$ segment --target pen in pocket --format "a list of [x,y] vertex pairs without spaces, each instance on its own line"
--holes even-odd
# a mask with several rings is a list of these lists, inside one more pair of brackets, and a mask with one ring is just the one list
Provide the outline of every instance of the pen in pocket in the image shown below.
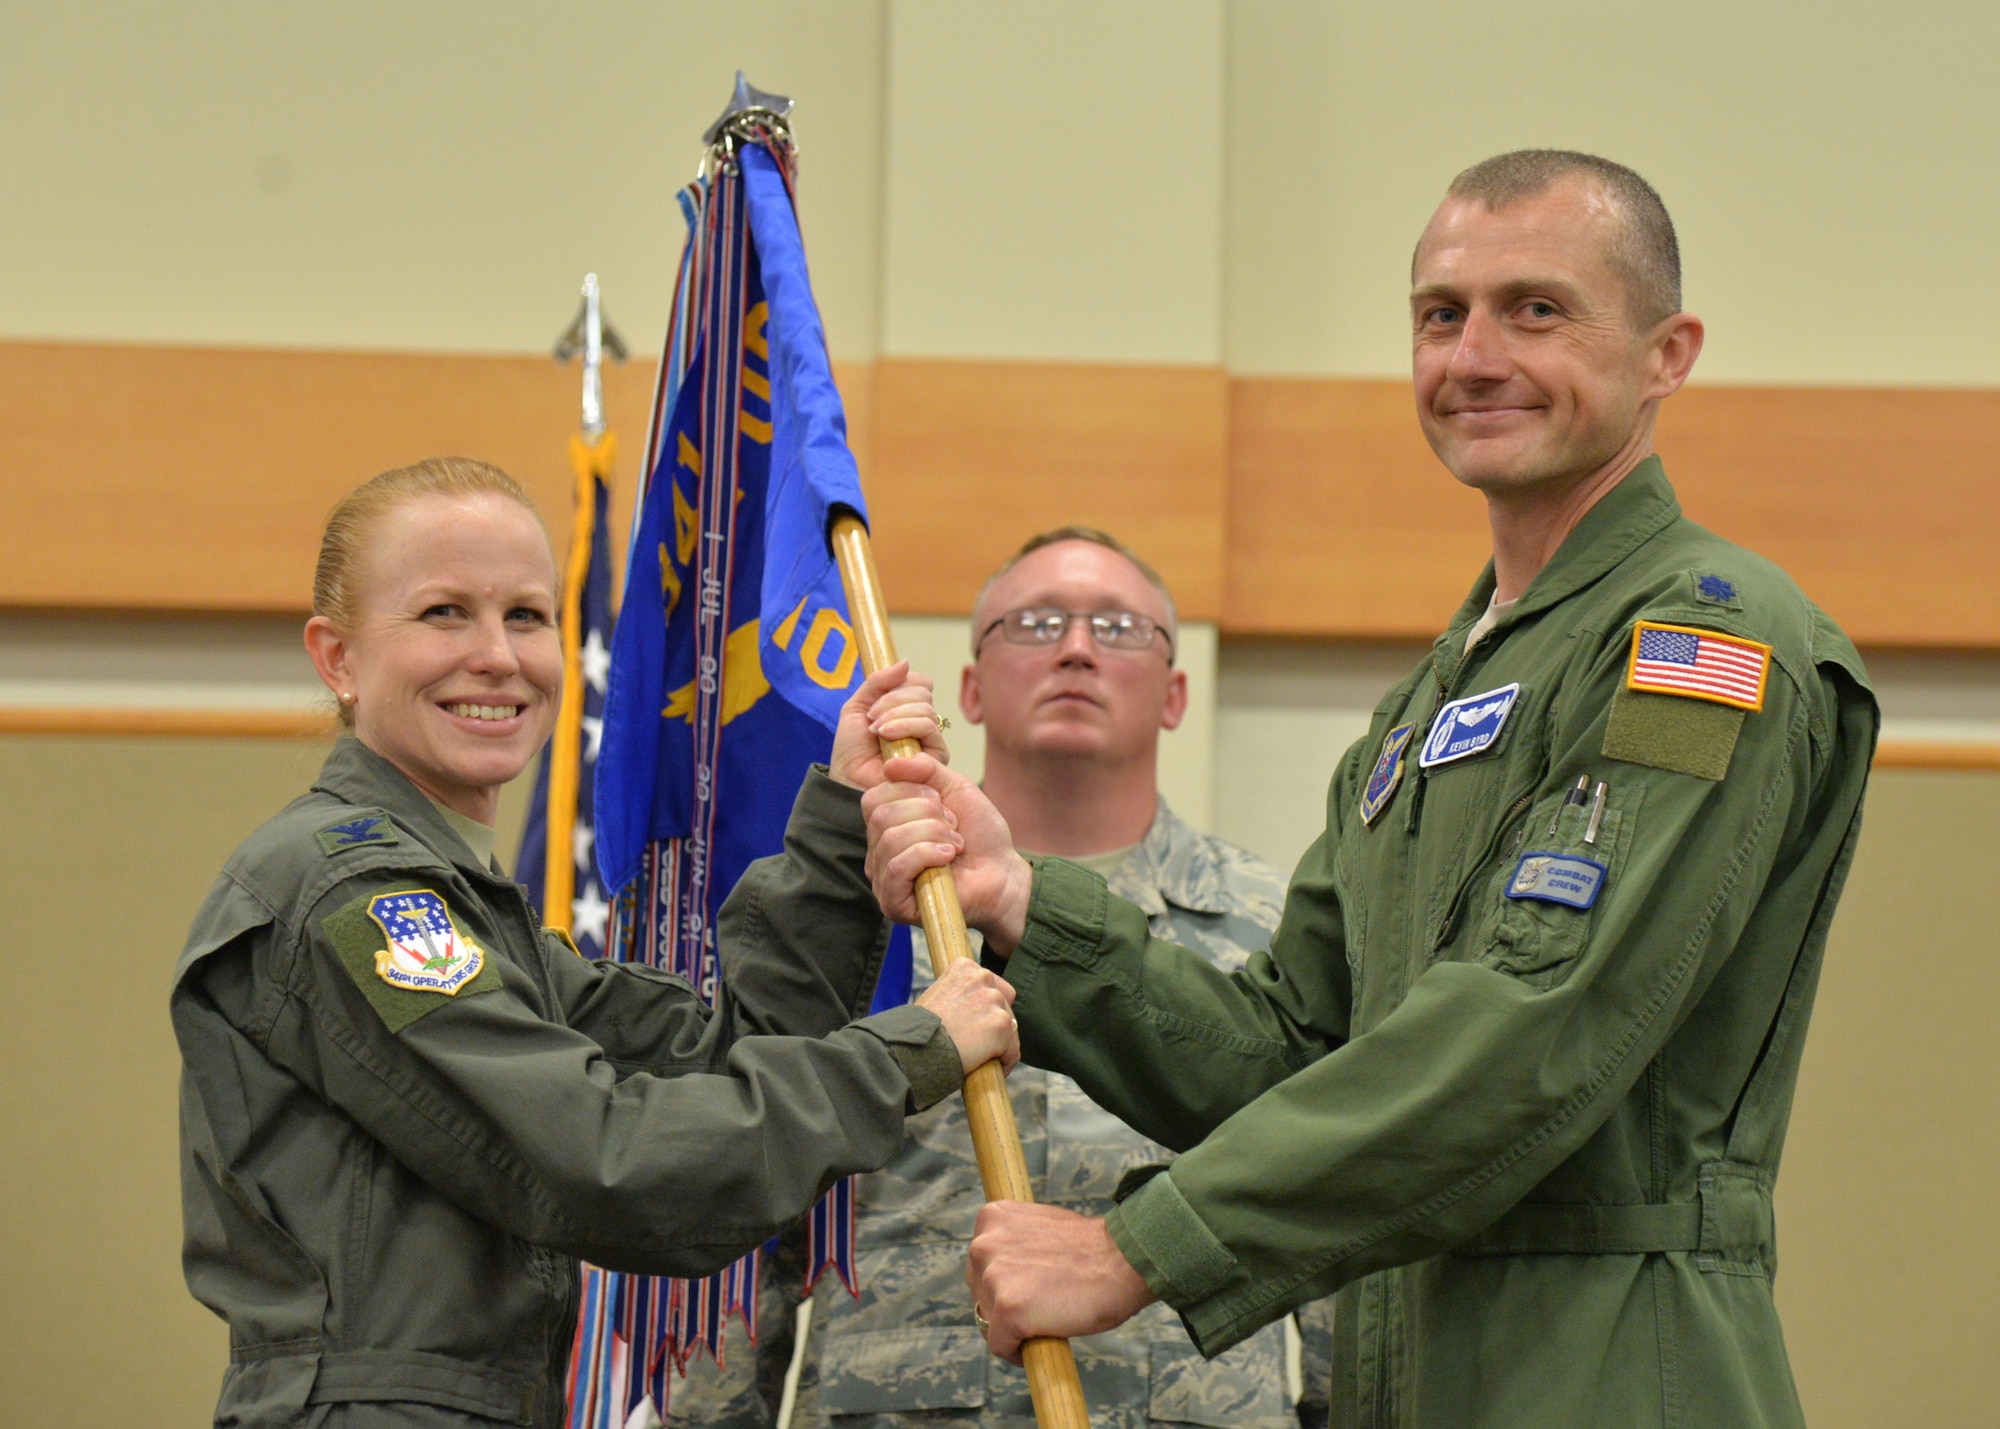
[[1589,786],[1588,774],[1580,776],[1575,787],[1568,791],[1552,818],[1548,834],[1551,839],[1555,837],[1561,816],[1566,809],[1583,804],[1587,797],[1586,792]]
[[1595,787],[1592,799],[1592,807],[1584,837],[1584,843],[1591,846],[1595,845],[1603,814],[1608,790],[1606,783],[1600,780]]

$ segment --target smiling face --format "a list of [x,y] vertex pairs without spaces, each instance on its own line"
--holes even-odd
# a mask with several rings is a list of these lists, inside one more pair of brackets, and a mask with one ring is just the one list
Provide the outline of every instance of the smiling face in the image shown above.
[[1085,621],[1072,619],[1061,641],[1049,646],[1013,646],[996,631],[982,640],[963,676],[960,704],[969,719],[986,727],[988,759],[1086,758],[1114,763],[1153,759],[1160,730],[1178,727],[1186,706],[1186,675],[1170,666],[1167,643],[1173,632],[1165,598],[1128,559],[1107,547],[1085,540],[1062,540],[1030,552],[993,582],[974,613],[974,631],[982,631],[1005,611],[1047,606],[1075,612],[1128,611],[1152,618],[1162,632],[1145,651],[1110,649],[1097,644]]
[[355,735],[440,803],[490,824],[500,786],[518,776],[542,745],[553,724],[561,693],[562,655],[557,631],[556,574],[547,540],[533,513],[505,495],[482,493],[468,496],[423,495],[400,503],[372,521],[356,586],[356,620],[344,631],[322,615],[307,623],[307,646],[330,689],[351,699]]
[[1476,199],[1446,198],[1419,243],[1412,276],[1413,372],[1419,418],[1434,452],[1459,481],[1496,497],[1537,487],[1567,488],[1623,463],[1629,470],[1650,448],[1656,404],[1679,386],[1699,344],[1699,321],[1680,313],[1642,330],[1635,323],[1632,285],[1610,257],[1621,234],[1619,210],[1600,184],[1571,177],[1495,211]]

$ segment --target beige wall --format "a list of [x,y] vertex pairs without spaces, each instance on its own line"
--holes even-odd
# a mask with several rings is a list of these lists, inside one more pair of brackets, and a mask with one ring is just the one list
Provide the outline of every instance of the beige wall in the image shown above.
[[702,130],[721,110],[739,66],[761,87],[795,95],[806,182],[802,206],[831,341],[839,357],[873,354],[879,241],[883,6],[873,0],[826,3],[616,3],[588,6],[446,0],[209,0],[187,7],[82,0],[0,10],[0,244],[15,278],[0,289],[0,334],[16,337],[513,352],[544,351],[572,314],[583,272],[599,271],[610,315],[639,349],[658,348],[683,229],[673,195],[694,173]]
[[1660,188],[1683,239],[1689,306],[1711,325],[1696,380],[1782,383],[1983,385],[2000,379],[2000,359],[1982,335],[2000,315],[2000,286],[1992,279],[1991,236],[2000,220],[2000,192],[1989,178],[2000,158],[1989,71],[2000,44],[2000,9],[1970,0],[1899,9],[1844,0],[1818,5],[1701,0],[1667,7],[1542,0],[1532,7],[1252,0],[1230,6],[1229,363],[1238,372],[1396,374],[1407,371],[1407,315],[1400,286],[1416,236],[1450,175],[1487,155],[1526,145],[1592,149],[1634,165]]
[[884,348],[896,354],[1220,363],[1223,82],[1223,6],[1215,0],[1130,0],[1082,5],[1052,0],[1007,5],[907,0],[893,7],[890,40]]
[[1640,7],[1543,0],[1529,22],[1504,7],[1285,0],[984,4],[939,0],[551,5],[220,0],[182,8],[84,0],[0,12],[0,245],[18,278],[0,289],[0,336],[514,351],[540,351],[568,316],[581,272],[595,267],[628,338],[651,348],[664,324],[679,224],[672,198],[737,68],[800,99],[805,229],[836,355],[896,353],[1228,363],[1238,372],[1384,375],[1406,370],[1402,281],[1414,237],[1449,175],[1480,156],[1522,143],[1594,147],[1638,165],[1664,192],[1685,239],[1690,304],[1711,322],[1700,378],[1725,381],[1969,385],[2000,381],[2000,358],[1982,336],[2000,314],[1988,238],[2000,225],[2000,127],[1993,123],[1987,71],[2000,42],[2000,10],[1968,0],[1904,11],[1860,3]]

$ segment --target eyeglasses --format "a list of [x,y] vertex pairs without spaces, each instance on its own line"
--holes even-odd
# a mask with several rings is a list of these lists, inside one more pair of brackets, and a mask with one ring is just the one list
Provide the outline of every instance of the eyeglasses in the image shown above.
[[1021,646],[1049,646],[1063,641],[1073,620],[1085,620],[1095,643],[1106,648],[1127,651],[1142,651],[1150,648],[1156,635],[1166,641],[1168,662],[1173,662],[1172,638],[1151,618],[1129,611],[1072,612],[1056,608],[1039,607],[1009,610],[982,630],[974,643],[975,653],[996,629],[1006,643]]

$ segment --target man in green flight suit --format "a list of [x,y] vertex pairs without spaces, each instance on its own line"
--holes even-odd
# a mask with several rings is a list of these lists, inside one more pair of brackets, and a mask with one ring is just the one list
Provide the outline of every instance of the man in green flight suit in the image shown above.
[[1420,423],[1444,466],[1488,499],[1494,558],[1428,657],[1389,693],[1334,775],[1324,833],[1297,869],[1271,952],[1231,975],[1150,935],[1142,916],[1072,862],[1021,859],[979,791],[923,756],[895,763],[869,798],[872,881],[887,910],[907,919],[916,870],[953,858],[963,905],[1017,990],[1024,1059],[1071,1074],[1098,1102],[1182,1155],[1168,1170],[1130,1175],[1105,1218],[1010,1202],[983,1209],[967,1276],[993,1350],[1014,1359],[1023,1336],[1089,1334],[1163,1299],[1211,1355],[1303,1302],[1339,1290],[1331,1412],[1335,1426],[1797,1425],[1803,1422],[1775,1310],[1772,1190],[1826,933],[1851,857],[1879,717],[1857,652],[1780,569],[1685,520],[1652,447],[1655,413],[1693,368],[1704,328],[1680,307],[1678,247],[1660,198],[1631,170],[1585,154],[1524,150],[1458,176],[1413,257],[1413,369]]

